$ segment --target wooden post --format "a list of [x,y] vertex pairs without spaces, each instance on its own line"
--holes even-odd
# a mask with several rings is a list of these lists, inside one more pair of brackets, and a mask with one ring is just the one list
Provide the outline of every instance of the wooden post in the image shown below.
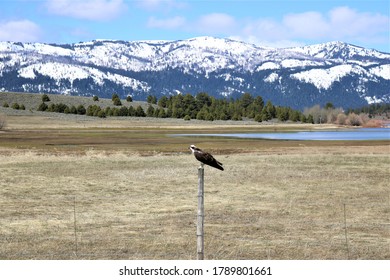
[[74,229],[75,245],[75,254],[77,258],[78,256],[78,251],[77,234],[77,228],[76,211],[76,196],[74,196]]
[[345,239],[347,252],[348,260],[350,259],[350,255],[348,242],[347,227],[346,212],[346,205],[345,203],[343,204],[344,208],[344,217],[345,233]]
[[197,259],[199,260],[203,260],[204,258],[204,166],[202,162],[201,165],[198,169],[198,204],[197,225]]

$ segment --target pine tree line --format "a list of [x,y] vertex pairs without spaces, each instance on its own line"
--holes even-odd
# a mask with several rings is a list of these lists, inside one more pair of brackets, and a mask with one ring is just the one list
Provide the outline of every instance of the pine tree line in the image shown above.
[[[113,106],[103,108],[96,104],[90,105],[86,108],[82,105],[75,105],[69,106],[63,103],[52,103],[48,105],[50,98],[45,93],[42,97],[42,103],[38,106],[37,110],[42,111],[93,116],[103,118],[111,116],[126,116],[145,117],[168,118],[182,118],[186,120],[196,119],[199,120],[234,120],[253,119],[258,122],[267,121],[276,118],[281,121],[308,122],[313,122],[313,118],[305,116],[302,112],[287,107],[275,106],[269,100],[265,105],[262,96],[253,97],[250,93],[246,93],[237,99],[230,98],[218,99],[203,92],[194,96],[190,94],[182,94],[167,96],[162,96],[158,101],[155,96],[149,95],[147,101],[149,105],[146,111],[140,106],[124,106],[116,93],[112,95]],[[93,101],[99,101],[98,96],[93,96]],[[128,96],[127,101],[132,102],[131,96]]]
[[[340,108],[334,108],[333,103],[327,103],[323,109],[318,105],[308,108],[303,111],[294,110],[289,107],[274,106],[271,101],[264,102],[263,98],[260,96],[253,97],[250,93],[245,93],[237,99],[231,98],[218,99],[206,93],[202,92],[194,96],[190,94],[163,96],[158,100],[155,96],[151,95],[147,97],[148,106],[146,111],[140,106],[124,106],[116,93],[112,95],[113,107],[108,106],[103,108],[96,104],[90,105],[86,108],[82,105],[76,105],[69,106],[62,103],[57,103],[45,104],[51,100],[45,93],[42,97],[42,102],[36,110],[41,111],[56,112],[60,113],[85,115],[103,118],[113,116],[149,117],[162,118],[181,118],[187,120],[195,119],[200,120],[234,120],[253,119],[258,122],[267,121],[277,118],[280,121],[287,121],[309,123],[335,123],[339,124],[354,123],[355,114],[368,114],[372,115],[389,113],[390,104],[374,104],[360,109],[350,110],[345,112]],[[24,109],[24,106],[16,106],[19,104],[12,104],[13,109]],[[127,96],[127,102],[133,102],[131,96]],[[99,101],[98,96],[93,96],[93,101]],[[5,103],[4,107],[10,106]]]
[[270,100],[265,105],[261,96],[254,97],[248,93],[244,93],[239,99],[218,99],[211,96],[206,93],[199,93],[195,96],[188,94],[182,95],[164,96],[159,99],[157,103],[159,108],[166,109],[166,117],[190,119],[207,120],[241,120],[244,118],[253,119],[259,122],[266,121],[277,118],[281,121],[301,121],[306,122],[307,118],[299,111],[286,107],[274,106]]
[[357,109],[349,109],[347,112],[347,114],[351,113],[360,114],[362,113],[369,114],[370,117],[383,115],[384,114],[389,115],[390,113],[390,103],[378,103],[374,104],[371,104],[367,106],[362,107]]

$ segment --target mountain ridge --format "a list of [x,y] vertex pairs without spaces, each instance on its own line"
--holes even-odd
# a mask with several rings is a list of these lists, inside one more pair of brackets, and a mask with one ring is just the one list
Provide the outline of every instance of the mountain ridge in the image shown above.
[[209,37],[197,37],[186,40],[166,41],[146,41],[96,40],[71,44],[57,44],[0,42],[0,91],[40,92],[86,96],[97,95],[101,97],[110,97],[114,92],[123,97],[130,95],[135,99],[142,100],[151,94],[159,97],[170,94],[206,92],[215,97],[238,97],[247,91],[255,96],[259,95],[275,104],[300,109],[317,104],[323,105],[329,102],[342,107],[357,107],[377,102],[390,102],[390,54],[337,41],[294,48],[268,48],[229,39]]

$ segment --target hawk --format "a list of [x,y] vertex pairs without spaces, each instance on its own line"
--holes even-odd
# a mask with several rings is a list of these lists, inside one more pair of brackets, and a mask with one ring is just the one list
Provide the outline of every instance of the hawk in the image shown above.
[[202,163],[213,167],[223,171],[224,169],[222,166],[223,164],[215,159],[210,153],[201,150],[201,149],[196,147],[195,145],[191,145],[189,148],[194,155],[196,159]]

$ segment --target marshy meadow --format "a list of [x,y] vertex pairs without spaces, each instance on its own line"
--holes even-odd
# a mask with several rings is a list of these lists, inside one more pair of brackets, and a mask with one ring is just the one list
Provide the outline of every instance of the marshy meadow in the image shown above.
[[390,148],[388,140],[364,141],[296,141],[207,137],[171,136],[182,133],[218,133],[328,129],[331,125],[291,124],[275,124],[269,125],[253,122],[208,121],[136,118],[98,118],[50,113],[42,114],[28,112],[20,115],[6,114],[6,126],[0,131],[0,259],[196,259],[197,162],[190,153],[188,146],[194,144],[210,152],[224,164],[225,172],[205,166],[205,259],[322,259],[390,259],[389,235],[390,215]]

